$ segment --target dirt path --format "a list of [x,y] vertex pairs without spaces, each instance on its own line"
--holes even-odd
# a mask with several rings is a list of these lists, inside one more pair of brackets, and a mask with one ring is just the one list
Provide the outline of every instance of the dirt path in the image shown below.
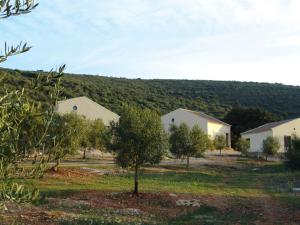
[[300,212],[295,210],[291,209],[277,200],[270,196],[265,196],[267,197],[258,198],[254,200],[254,204],[260,207],[261,212],[259,221],[258,221],[254,224],[261,225],[273,225],[277,224],[292,225],[299,225],[300,223]]

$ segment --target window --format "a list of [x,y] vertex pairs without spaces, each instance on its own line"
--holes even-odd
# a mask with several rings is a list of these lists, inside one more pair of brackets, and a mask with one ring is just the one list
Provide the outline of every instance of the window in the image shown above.
[[78,107],[76,105],[74,106],[73,107],[73,111],[77,111]]
[[176,122],[175,121],[174,117],[173,119],[172,117],[172,123]]
[[291,146],[291,136],[284,136],[284,146],[285,150],[288,150]]
[[226,133],[226,147],[229,147],[229,133]]

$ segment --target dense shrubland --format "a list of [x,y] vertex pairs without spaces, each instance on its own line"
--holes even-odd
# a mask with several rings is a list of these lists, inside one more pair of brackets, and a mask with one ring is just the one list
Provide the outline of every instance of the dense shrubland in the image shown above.
[[[200,110],[222,119],[233,107],[259,107],[271,112],[283,118],[292,118],[300,116],[300,87],[276,84],[216,81],[199,81],[177,80],[153,80],[131,79],[84,75],[78,75],[66,74],[63,83],[64,90],[63,96],[67,98],[82,96],[86,96],[119,114],[124,103],[154,110],[162,114],[180,107],[195,110]],[[36,76],[37,72],[29,72],[16,70],[0,69],[0,75],[7,75],[3,83],[10,89],[28,88],[31,79]],[[41,92],[37,93],[33,90],[28,90],[27,94],[33,99],[43,101],[47,99],[47,95]],[[0,93],[4,91],[0,87]]]

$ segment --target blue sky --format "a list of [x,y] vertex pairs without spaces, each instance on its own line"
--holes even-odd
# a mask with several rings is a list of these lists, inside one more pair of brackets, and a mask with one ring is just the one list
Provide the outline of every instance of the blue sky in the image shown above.
[[135,78],[207,79],[212,80],[234,80],[267,82],[300,85],[299,73],[300,69],[300,0],[105,0],[101,1],[81,0],[40,0],[40,6],[31,14],[0,21],[0,43],[16,44],[20,41],[26,41],[34,47],[30,52],[23,55],[11,58],[0,66],[5,67],[32,70],[42,69],[49,70],[63,64],[67,64],[67,72]]

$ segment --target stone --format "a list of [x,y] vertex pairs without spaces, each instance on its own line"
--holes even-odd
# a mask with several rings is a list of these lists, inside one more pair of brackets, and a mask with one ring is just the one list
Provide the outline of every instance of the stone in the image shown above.
[[186,206],[195,207],[199,207],[201,206],[200,201],[195,199],[189,200],[179,199],[181,200],[176,201],[176,205],[179,206]]

